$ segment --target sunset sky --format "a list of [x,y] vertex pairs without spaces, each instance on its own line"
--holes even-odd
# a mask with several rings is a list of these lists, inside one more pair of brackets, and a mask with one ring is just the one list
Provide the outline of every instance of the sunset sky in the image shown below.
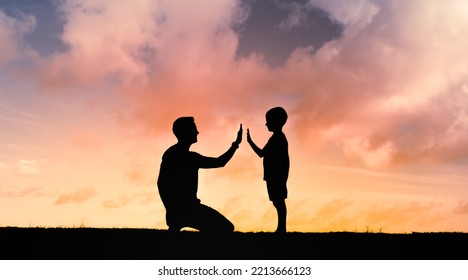
[[[310,232],[340,231],[409,232],[444,231],[468,231],[468,0],[294,0],[133,0],[0,0],[0,226],[80,227],[129,227],[166,229],[164,208],[158,194],[156,181],[163,152],[177,141],[171,130],[173,120],[181,116],[194,116],[199,132],[198,141],[191,149],[207,156],[219,156],[229,148],[240,124],[249,129],[256,144],[262,148],[271,135],[265,127],[265,112],[272,107],[283,106],[290,116],[283,130],[288,138],[291,167],[288,185],[288,230]],[[218,210],[234,223],[237,231],[275,231],[277,213],[268,198],[265,183],[262,179],[262,162],[249,147],[245,139],[231,161],[222,169],[199,170],[199,197],[202,202]]]

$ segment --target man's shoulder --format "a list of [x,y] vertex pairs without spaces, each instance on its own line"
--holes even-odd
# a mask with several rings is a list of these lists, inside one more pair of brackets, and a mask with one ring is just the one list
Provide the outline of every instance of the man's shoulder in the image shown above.
[[179,145],[175,144],[174,145],[168,148],[164,153],[162,157],[163,160],[166,159],[182,157],[198,157],[203,156],[199,154],[199,153],[191,151],[187,151],[181,148]]
[[173,158],[181,157],[180,156],[184,154],[183,153],[184,151],[176,144],[174,144],[174,145],[168,148],[163,154],[162,159],[165,160]]
[[177,149],[176,145],[173,145],[167,149],[163,154],[163,158],[176,152],[177,150]]

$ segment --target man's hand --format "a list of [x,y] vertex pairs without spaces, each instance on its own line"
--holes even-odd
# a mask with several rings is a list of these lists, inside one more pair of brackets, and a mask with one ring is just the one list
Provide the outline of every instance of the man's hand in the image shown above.
[[242,141],[242,137],[243,131],[242,124],[240,124],[240,126],[239,130],[237,134],[237,137],[234,143],[234,144],[239,145]]

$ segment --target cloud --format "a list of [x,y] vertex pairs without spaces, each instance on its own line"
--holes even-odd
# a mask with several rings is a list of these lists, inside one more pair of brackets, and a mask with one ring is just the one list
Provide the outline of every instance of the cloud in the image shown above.
[[[282,67],[270,67],[264,54],[256,51],[245,57],[237,57],[240,33],[234,28],[251,16],[242,1],[199,1],[188,10],[183,2],[176,1],[102,2],[86,0],[66,0],[59,5],[65,22],[62,40],[70,47],[67,51],[55,56],[42,67],[43,86],[87,85],[97,83],[118,83],[118,93],[126,98],[125,106],[119,108],[115,118],[123,124],[141,128],[151,136],[171,133],[170,126],[175,118],[184,115],[195,115],[198,125],[214,132],[234,123],[250,121],[258,123],[256,119],[272,106],[283,105],[291,115],[289,125],[302,146],[298,150],[313,153],[320,149],[337,149],[344,157],[370,168],[382,169],[417,162],[455,162],[468,157],[468,76],[468,43],[463,36],[468,32],[467,1],[448,2],[420,0],[410,1],[356,0],[334,1],[310,0],[305,7],[321,10],[344,28],[339,36],[315,49],[311,46],[296,46]],[[293,10],[289,19],[282,23],[285,31],[301,24],[302,16]]]
[[377,226],[381,228],[390,228],[397,225],[408,230],[412,230],[416,228],[427,229],[447,219],[447,215],[441,211],[441,204],[430,202],[423,203],[414,201],[406,204],[391,206],[378,204],[370,205],[362,210],[363,219],[365,224],[371,226]]
[[373,18],[380,10],[379,3],[382,3],[384,1],[376,0],[378,1],[370,0],[346,0],[342,1],[336,0],[329,1],[325,0],[309,0],[309,4],[322,9],[328,12],[333,20],[335,20],[349,27],[356,27],[361,28],[366,25],[372,22]]
[[102,207],[107,209],[116,208],[121,208],[125,206],[129,203],[135,200],[140,200],[140,204],[138,205],[146,205],[151,203],[151,204],[155,202],[159,196],[160,195],[155,192],[140,192],[130,195],[121,195],[118,199],[114,200],[107,200],[102,203]]
[[[138,4],[132,3],[99,2],[82,0],[61,1],[59,7],[65,21],[62,39],[70,48],[66,51],[56,55],[50,60],[45,60],[39,72],[42,85],[46,89],[91,85],[109,82],[117,82],[129,100],[121,113],[122,120],[130,110],[132,118],[142,118],[149,122],[167,123],[162,116],[170,112],[168,119],[184,110],[175,107],[192,107],[185,94],[197,95],[209,92],[213,95],[222,91],[218,84],[211,91],[208,78],[220,69],[226,74],[229,70],[224,66],[233,59],[236,50],[237,38],[230,25],[239,19],[235,8],[237,1],[197,1],[197,5],[187,9],[183,2],[163,1],[139,1]],[[218,101],[208,102],[206,111],[222,99],[217,97]],[[208,85],[207,89],[202,84]]]
[[[302,54],[296,60],[301,61],[309,79],[309,89],[295,111],[299,118],[297,130],[301,131],[303,139],[310,142],[335,143],[346,156],[357,157],[369,168],[380,168],[417,161],[454,161],[468,157],[468,146],[460,140],[467,136],[468,129],[466,104],[467,94],[463,89],[467,82],[467,55],[463,50],[468,47],[467,42],[459,36],[467,31],[466,2],[454,1],[448,5],[433,1],[357,1],[310,1],[310,3],[328,11],[331,17],[343,23],[345,27],[341,37],[328,43],[311,56]],[[296,85],[304,84],[304,80],[297,80]]]
[[128,172],[127,170],[126,177],[133,183],[139,185],[146,183],[148,179],[147,175],[141,168],[143,167],[136,165],[133,166],[129,168],[131,169]]
[[23,55],[29,52],[28,48],[24,45],[24,36],[33,31],[35,27],[36,22],[34,17],[29,15],[22,14],[18,14],[18,17],[16,18],[6,15],[4,11],[0,9],[0,42],[2,42],[2,46],[0,49],[0,67],[5,65],[10,62],[21,57]]
[[158,31],[163,15],[159,13],[158,2],[146,0],[138,1],[138,3],[125,2],[77,0],[60,1],[58,7],[65,22],[62,40],[70,49],[55,56],[52,61],[44,65],[43,86],[47,88],[61,87],[69,85],[84,85],[95,84],[107,79],[120,79],[124,82],[133,81],[142,82],[150,68],[145,62],[148,56],[154,54],[154,48],[159,46]]
[[[135,158],[129,162],[127,169],[125,173],[125,177],[132,183],[138,186],[154,186],[155,184],[154,179],[155,181],[154,170],[154,166],[152,165],[142,156],[142,158]],[[145,154],[142,151],[141,154]]]
[[324,11],[316,8],[304,1],[300,0],[287,1],[283,0],[265,1],[253,0],[242,0],[240,3],[241,9],[244,13],[245,17],[240,25],[234,28],[239,37],[239,44],[236,52],[239,58],[249,57],[252,53],[260,54],[269,67],[281,67],[292,52],[299,47],[311,47],[318,50],[323,44],[332,39],[338,37],[342,29],[341,24],[329,19]]
[[[148,87],[139,94],[129,94],[135,113],[132,117],[149,130],[158,133],[178,116],[196,112],[199,123],[219,129],[217,122],[225,117],[237,120],[256,114],[280,103],[289,110],[294,129],[306,151],[333,145],[346,157],[360,161],[365,167],[378,169],[416,162],[438,162],[455,161],[468,157],[468,145],[465,140],[468,134],[467,82],[467,56],[465,50],[468,46],[462,35],[467,31],[466,3],[457,1],[449,3],[414,1],[398,5],[383,1],[331,1],[321,5],[336,20],[344,23],[344,30],[340,37],[329,42],[316,51],[310,48],[296,48],[283,67],[272,69],[265,64],[262,57],[255,54],[243,59],[236,59],[233,55],[238,40],[224,20],[225,28],[211,33],[209,28],[195,30],[184,29],[190,36],[171,37],[170,43],[163,35],[162,40],[171,46],[171,53],[160,58],[161,66]],[[181,30],[168,28],[165,32],[179,34]],[[203,43],[193,38],[203,37]]]
[[101,136],[98,132],[90,130],[84,131],[74,130],[72,133],[71,138],[72,144],[75,146],[82,148],[86,150],[97,150],[101,149],[103,145],[102,141]]
[[0,193],[0,197],[17,198],[27,197],[28,196],[33,195],[40,196],[45,194],[40,191],[44,191],[42,187],[27,187],[29,188],[24,188],[23,190],[16,192],[8,192]]
[[81,204],[89,200],[89,199],[97,194],[94,188],[92,187],[87,187],[72,193],[59,195],[58,199],[54,202],[54,205],[61,205],[68,204],[72,203]]
[[353,201],[351,201],[344,199],[335,199],[323,205],[319,211],[317,212],[316,216],[321,218],[322,219],[328,217],[338,215],[336,214],[341,213],[346,210],[346,208],[352,204],[353,204]]
[[377,146],[372,148],[368,138],[358,139],[360,138],[354,138],[352,139],[344,140],[341,144],[341,148],[344,154],[350,159],[357,158],[361,160],[367,166],[371,168],[378,168],[383,166],[387,166],[391,162],[395,147],[393,143],[389,142],[383,143]]
[[295,28],[309,25],[309,21],[312,19],[309,19],[312,7],[306,3],[298,2],[290,1],[292,2],[287,2],[283,3],[279,2],[281,6],[289,10],[289,15],[282,21],[278,25],[278,27],[281,31],[286,32],[290,31]]
[[16,168],[17,166],[17,172],[22,175],[29,176],[34,176],[39,174],[40,173],[40,169],[39,164],[40,166],[40,161],[36,160],[21,160],[17,163]]
[[460,201],[456,207],[455,206],[454,212],[458,214],[468,214],[468,202]]
[[423,231],[439,231],[438,225],[444,224],[450,217],[450,213],[444,210],[441,204],[433,202],[414,201],[397,203],[393,204],[392,203],[368,202],[363,203],[356,201],[345,199],[335,199],[325,203],[314,213],[307,212],[301,213],[300,209],[302,205],[296,206],[293,204],[289,212],[291,217],[291,224],[298,228],[305,227],[304,223],[306,223],[308,228],[314,228],[320,231],[379,231],[388,232],[389,228],[393,232],[410,232],[416,229]]
[[122,198],[117,201],[113,200],[107,200],[102,203],[102,207],[107,209],[116,208],[120,208],[125,206],[130,200],[131,199],[126,198]]

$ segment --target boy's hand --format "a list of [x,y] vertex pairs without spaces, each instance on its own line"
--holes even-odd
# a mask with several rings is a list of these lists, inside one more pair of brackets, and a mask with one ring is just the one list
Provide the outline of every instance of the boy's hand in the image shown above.
[[240,124],[240,126],[239,130],[237,134],[237,137],[234,143],[238,145],[242,142],[242,138],[243,130],[242,124]]
[[247,140],[249,143],[253,141],[252,140],[250,134],[249,129],[247,129]]

